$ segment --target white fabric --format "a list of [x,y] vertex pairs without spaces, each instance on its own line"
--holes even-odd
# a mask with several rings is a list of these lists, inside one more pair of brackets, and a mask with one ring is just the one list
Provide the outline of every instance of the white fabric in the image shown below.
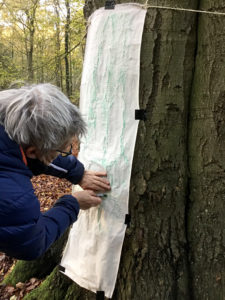
[[90,17],[81,87],[81,96],[80,109],[88,125],[88,134],[82,142],[79,156],[79,160],[83,162],[86,169],[98,170],[106,170],[112,189],[103,200],[101,206],[80,212],[78,220],[72,227],[62,260],[61,264],[65,269],[65,274],[83,287],[95,292],[100,290],[105,292],[106,297],[111,298],[115,285],[126,227],[124,223],[128,208],[129,191],[132,163],[137,131],[139,121],[135,120],[135,109],[139,109],[139,82],[140,52],[143,28],[146,10],[136,4],[119,4],[112,10],[98,9]]

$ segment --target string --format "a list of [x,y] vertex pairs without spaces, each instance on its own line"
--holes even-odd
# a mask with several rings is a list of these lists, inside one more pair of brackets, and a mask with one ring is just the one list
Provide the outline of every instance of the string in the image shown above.
[[150,8],[152,8],[168,10],[183,11],[195,13],[209,14],[214,15],[218,15],[225,16],[225,12],[210,11],[200,10],[190,9],[174,7],[161,6],[153,5],[148,5],[148,0],[147,0],[145,4],[142,6],[147,9]]

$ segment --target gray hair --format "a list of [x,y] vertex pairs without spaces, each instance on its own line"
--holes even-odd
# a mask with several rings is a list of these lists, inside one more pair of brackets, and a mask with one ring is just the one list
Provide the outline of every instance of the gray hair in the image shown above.
[[20,145],[25,146],[36,146],[43,155],[47,154],[49,151],[59,149],[73,137],[75,136],[79,137],[86,133],[86,125],[78,109],[57,87],[50,84],[38,84],[36,85],[24,86],[18,89],[11,89],[0,92],[0,124],[4,126],[5,130],[11,139],[15,141]]

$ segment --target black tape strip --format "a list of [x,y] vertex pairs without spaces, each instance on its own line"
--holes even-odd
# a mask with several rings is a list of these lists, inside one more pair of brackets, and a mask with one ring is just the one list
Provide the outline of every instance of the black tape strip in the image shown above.
[[147,119],[146,114],[146,110],[142,109],[138,109],[140,110],[135,110],[135,120],[142,120],[146,121]]
[[113,0],[106,0],[105,5],[105,9],[114,9],[115,7],[115,1]]
[[104,300],[105,296],[105,295],[104,291],[97,291],[96,294],[96,300]]
[[64,267],[60,265],[58,267],[60,271],[65,272],[65,267]]
[[130,214],[126,214],[125,217],[125,223],[127,226],[128,227],[129,227],[131,220],[131,215]]

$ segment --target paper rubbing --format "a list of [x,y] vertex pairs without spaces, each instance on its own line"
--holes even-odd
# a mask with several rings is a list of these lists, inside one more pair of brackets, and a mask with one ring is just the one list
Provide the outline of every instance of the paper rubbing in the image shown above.
[[81,96],[80,107],[82,114],[88,125],[88,132],[81,144],[79,160],[84,163],[85,168],[98,171],[106,170],[112,189],[99,207],[80,212],[78,220],[71,229],[61,264],[65,269],[64,273],[81,286],[92,291],[104,291],[106,296],[111,298],[115,285],[126,227],[125,223],[125,216],[128,212],[128,205],[131,170],[138,125],[138,121],[134,119],[135,109],[139,109],[139,78],[141,42],[146,10],[136,4],[120,4],[111,10],[99,9],[92,14],[89,20],[90,24],[88,30],[87,40],[81,87]]

